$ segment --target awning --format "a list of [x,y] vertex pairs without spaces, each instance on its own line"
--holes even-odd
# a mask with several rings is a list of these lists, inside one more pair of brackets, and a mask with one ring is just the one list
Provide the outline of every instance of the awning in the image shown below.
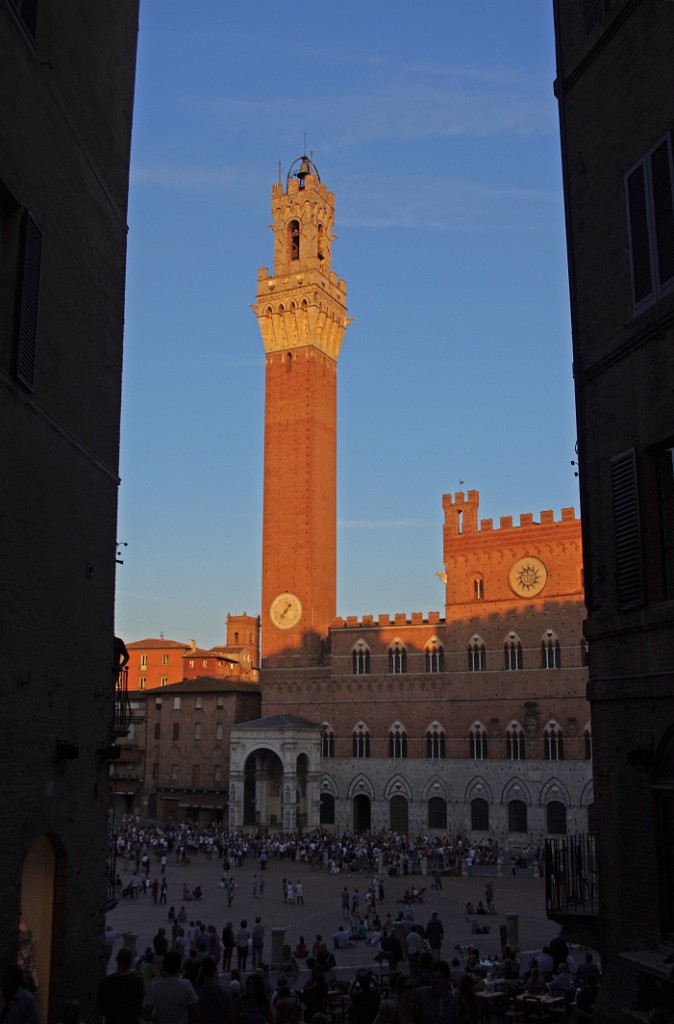
[[118,779],[112,780],[111,790],[114,796],[131,796],[136,794],[140,788],[140,782],[129,781]]

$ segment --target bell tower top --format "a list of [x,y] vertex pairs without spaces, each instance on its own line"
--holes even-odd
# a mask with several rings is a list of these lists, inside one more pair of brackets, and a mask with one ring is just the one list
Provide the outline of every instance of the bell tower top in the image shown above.
[[273,229],[275,233],[274,258],[274,272],[276,276],[295,272],[299,269],[319,269],[324,274],[330,274],[332,231],[334,220],[334,196],[321,181],[317,168],[312,159],[304,154],[292,164],[286,177],[285,191],[280,182],[272,187],[272,211],[274,218]]
[[265,267],[258,270],[258,295],[253,309],[257,317],[266,353],[281,352],[312,344],[336,362],[339,355],[344,332],[350,321],[346,313],[346,283],[331,270],[331,250],[334,220],[334,194],[327,190],[312,159],[304,154],[291,165],[284,185],[280,181],[272,186],[272,207],[274,239],[274,258],[273,275]]

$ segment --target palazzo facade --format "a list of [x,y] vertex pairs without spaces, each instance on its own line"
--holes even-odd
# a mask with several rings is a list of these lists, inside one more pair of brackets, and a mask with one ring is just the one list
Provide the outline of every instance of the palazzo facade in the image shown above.
[[403,833],[444,832],[496,837],[506,848],[542,844],[545,837],[592,827],[591,730],[585,692],[587,679],[580,522],[572,509],[501,518],[499,524],[479,519],[479,493],[474,491],[443,495],[444,609],[436,612],[337,618],[336,613],[336,396],[338,356],[348,322],[345,284],[330,268],[335,204],[312,161],[304,155],[291,168],[285,182],[273,185],[274,268],[259,270],[256,312],[266,353],[265,448],[261,640],[262,718],[231,727],[229,808],[231,827],[392,829]]

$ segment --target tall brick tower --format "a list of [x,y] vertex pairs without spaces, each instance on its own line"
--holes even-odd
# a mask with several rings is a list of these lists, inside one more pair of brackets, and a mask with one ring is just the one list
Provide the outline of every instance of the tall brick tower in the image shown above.
[[346,308],[346,284],[331,271],[331,248],[335,196],[326,189],[312,160],[304,155],[291,166],[284,189],[280,182],[272,186],[274,265],[272,276],[265,267],[259,270],[256,312],[266,353],[264,488],[262,581],[262,667],[318,664],[328,627],[336,612],[336,404],[337,360],[348,319]]

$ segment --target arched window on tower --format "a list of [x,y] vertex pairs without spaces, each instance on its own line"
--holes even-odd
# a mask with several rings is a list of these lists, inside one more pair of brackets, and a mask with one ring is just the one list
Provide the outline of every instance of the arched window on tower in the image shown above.
[[428,641],[425,647],[425,671],[428,673],[438,673],[444,671],[444,649],[441,643],[435,637]]
[[298,220],[291,220],[288,226],[289,252],[290,258],[292,261],[300,259],[300,224]]
[[484,578],[478,573],[473,579],[473,596],[474,600],[484,600]]
[[334,758],[335,742],[334,732],[333,731],[328,723],[323,723],[321,731],[321,756],[325,758]]
[[353,758],[370,758],[370,734],[366,726],[363,722],[359,722],[354,729],[352,734],[353,754]]
[[558,724],[554,721],[550,721],[544,731],[544,760],[549,761],[556,761],[564,759],[564,741],[562,731]]
[[522,645],[516,634],[511,632],[508,636],[504,644],[504,666],[506,671],[514,671],[523,669],[523,656]]
[[488,755],[487,742],[487,734],[483,725],[478,721],[476,721],[470,731],[470,758],[479,760],[486,759]]
[[525,760],[525,734],[518,722],[514,721],[510,723],[506,733],[506,758],[509,760]]
[[388,656],[388,667],[389,673],[396,674],[402,674],[407,672],[407,659],[406,650],[399,640],[395,640],[389,649]]
[[559,669],[561,666],[561,650],[559,640],[552,630],[548,629],[541,642],[541,647],[542,669]]
[[468,646],[468,670],[472,672],[486,671],[486,650],[485,645],[481,638],[476,633],[472,638]]
[[407,733],[402,724],[396,721],[390,730],[388,735],[389,741],[389,757],[395,759],[402,759],[407,758]]
[[430,724],[426,734],[426,755],[427,759],[444,759],[446,755],[446,735],[439,722],[435,721]]
[[370,674],[370,652],[365,641],[359,640],[355,645],[352,652],[352,673],[357,675]]
[[323,260],[325,257],[324,245],[325,247],[325,230],[323,224],[319,222],[318,226],[317,237],[317,255],[319,259]]

